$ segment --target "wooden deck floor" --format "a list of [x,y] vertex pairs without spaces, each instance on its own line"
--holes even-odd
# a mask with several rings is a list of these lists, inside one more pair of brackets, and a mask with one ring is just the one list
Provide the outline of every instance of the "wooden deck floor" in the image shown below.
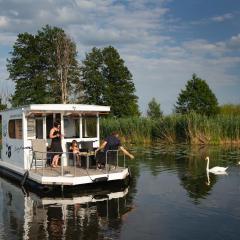
[[[125,168],[121,167],[118,167],[114,168],[114,166],[109,166],[106,168],[100,170],[98,169],[90,168],[88,169],[79,167],[69,166],[63,167],[63,170],[60,165],[59,167],[54,168],[50,167],[40,168],[30,170],[30,172],[43,176],[50,177],[60,176],[79,177],[93,175],[100,175],[110,173],[118,173],[122,172]],[[110,167],[110,171],[109,168],[109,167]]]

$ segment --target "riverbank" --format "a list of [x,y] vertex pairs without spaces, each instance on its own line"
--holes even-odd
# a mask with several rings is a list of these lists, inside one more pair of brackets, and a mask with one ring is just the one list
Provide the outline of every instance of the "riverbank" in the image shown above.
[[222,144],[240,144],[240,115],[218,115],[213,117],[209,117],[192,113],[185,115],[174,115],[166,116],[162,118],[153,120],[145,117],[121,118],[101,118],[101,136],[106,136],[113,131],[118,131],[122,137],[122,141],[130,143],[145,144],[149,144],[153,142],[161,142],[169,144],[185,143],[186,144],[215,144],[213,145]]

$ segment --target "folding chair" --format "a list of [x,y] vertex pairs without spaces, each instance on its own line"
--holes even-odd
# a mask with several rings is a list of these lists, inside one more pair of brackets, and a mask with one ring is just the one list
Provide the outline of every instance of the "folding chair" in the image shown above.
[[44,139],[33,139],[32,141],[32,145],[33,157],[35,168],[46,167],[48,165],[50,165],[50,159],[49,161],[50,156],[51,155],[47,153],[47,148],[46,143],[48,142]]

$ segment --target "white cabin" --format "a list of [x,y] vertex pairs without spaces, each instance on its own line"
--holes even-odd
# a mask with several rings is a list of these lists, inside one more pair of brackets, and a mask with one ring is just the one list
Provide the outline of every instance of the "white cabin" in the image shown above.
[[35,104],[26,106],[1,112],[2,120],[2,145],[1,160],[22,168],[26,170],[29,169],[29,165],[31,154],[29,154],[32,146],[31,144],[31,140],[36,139],[46,139],[50,146],[51,139],[49,139],[49,134],[50,130],[53,126],[54,121],[58,120],[61,121],[61,132],[65,137],[61,140],[64,153],[68,151],[66,143],[71,143],[75,138],[78,142],[89,141],[93,141],[93,147],[96,148],[99,146],[99,115],[110,111],[110,107],[106,106],[87,105],[77,104]]

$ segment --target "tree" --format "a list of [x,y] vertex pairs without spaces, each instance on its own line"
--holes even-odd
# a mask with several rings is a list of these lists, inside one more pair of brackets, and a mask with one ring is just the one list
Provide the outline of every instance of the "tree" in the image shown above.
[[78,63],[76,59],[77,53],[75,44],[65,33],[62,29],[55,27],[51,27],[47,25],[34,35],[27,33],[19,34],[17,39],[14,44],[11,58],[8,59],[7,68],[9,72],[9,78],[15,82],[15,92],[11,100],[13,106],[23,105],[33,103],[67,103],[72,93],[72,86],[76,84],[80,75]]
[[152,98],[152,99],[148,104],[147,116],[153,119],[157,119],[162,117],[163,115],[162,111],[160,109],[160,104],[156,102],[155,98]]
[[102,69],[104,64],[103,61],[103,57],[101,49],[99,49],[95,47],[94,49],[93,47],[92,52],[91,52],[87,54],[82,66],[81,67],[81,71],[84,89],[84,100],[83,100],[85,103],[101,105],[108,104],[106,103],[105,94],[105,90],[107,83],[107,82],[102,73]]
[[135,92],[135,87],[132,79],[132,75],[128,69],[124,64],[123,58],[122,60],[119,54],[115,48],[111,46],[100,49],[94,47],[90,53],[86,54],[86,59],[82,63],[81,70],[84,88],[85,97],[84,102],[91,104],[97,104],[110,105],[112,114],[119,117],[124,116],[128,116],[139,115],[139,112],[137,102],[138,97],[134,94]]
[[76,47],[75,45],[67,35],[62,31],[61,31],[56,34],[55,45],[56,43],[56,54],[57,60],[56,58],[57,67],[58,79],[57,83],[60,82],[61,90],[61,102],[64,103],[68,103],[69,101],[69,96],[71,93],[71,89],[72,85],[75,85],[79,80],[80,72],[80,68],[78,67],[78,63],[76,59],[77,56]]
[[195,113],[203,114],[208,116],[217,114],[219,110],[218,106],[218,102],[216,97],[209,87],[205,80],[198,78],[196,74],[192,74],[192,79],[187,82],[185,90],[181,90],[181,93],[179,94],[177,102],[175,106],[176,113],[180,113],[184,114],[193,111],[197,112]]

